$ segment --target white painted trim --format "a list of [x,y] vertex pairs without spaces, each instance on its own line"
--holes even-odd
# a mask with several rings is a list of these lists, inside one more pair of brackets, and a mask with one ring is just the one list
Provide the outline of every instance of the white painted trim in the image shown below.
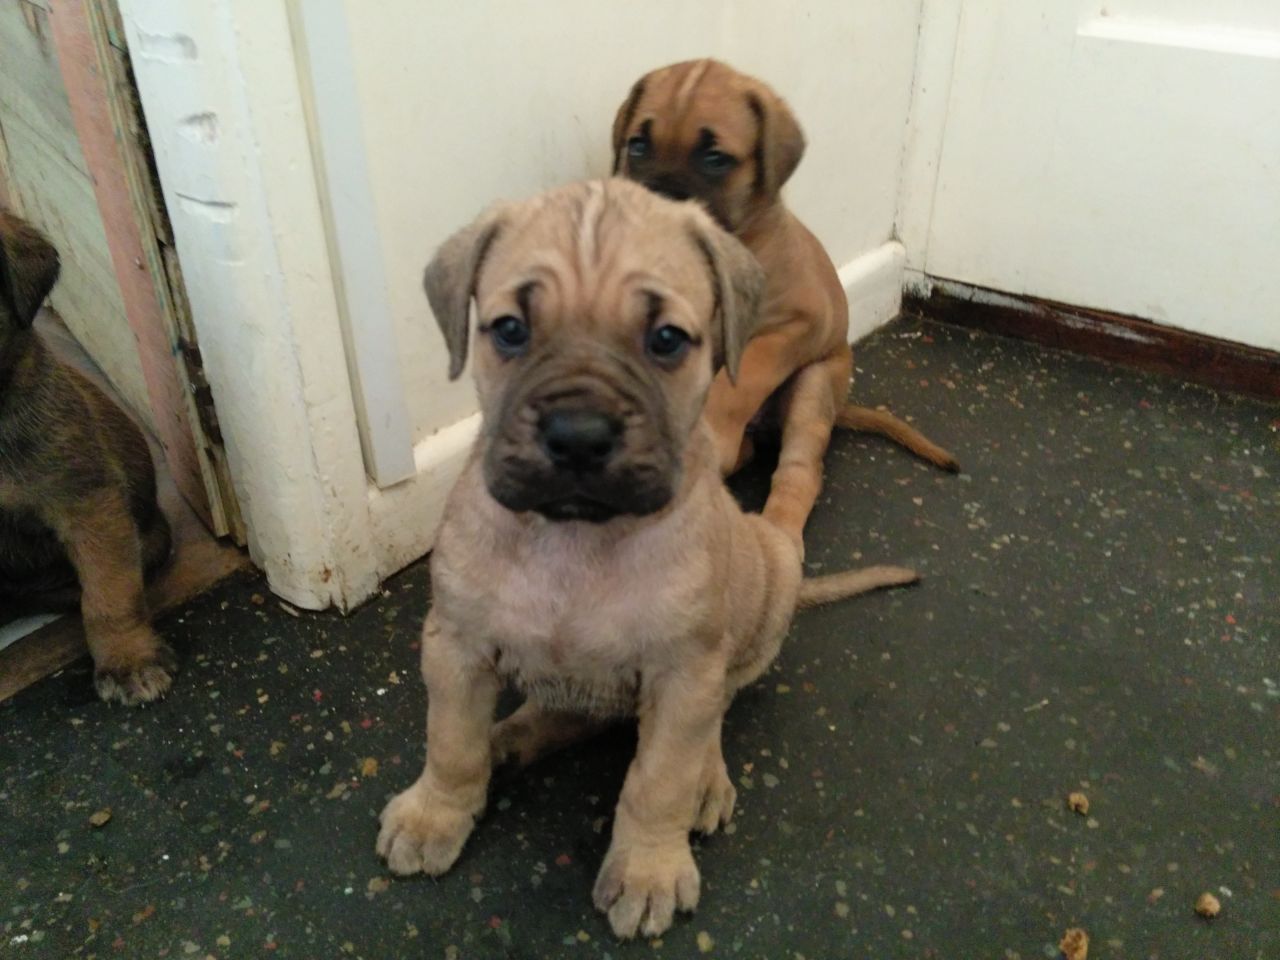
[[933,279],[921,270],[908,266],[904,272],[903,285],[904,295],[909,294],[927,299],[931,295],[933,288]]
[[298,55],[305,68],[301,77],[309,82],[316,164],[323,177],[327,232],[337,276],[345,345],[365,465],[380,487],[389,486],[414,475],[413,444],[403,383],[396,353],[396,337],[373,198],[349,30],[343,0],[300,0],[291,6],[297,11]]
[[0,650],[3,650],[12,644],[43,626],[59,618],[61,614],[40,614],[20,618],[6,622],[0,622]]
[[907,123],[899,187],[896,235],[906,248],[908,266],[918,270],[926,269],[934,202],[938,188],[946,122],[949,109],[953,73],[964,0],[921,0],[920,21],[909,117]]
[[481,423],[481,415],[477,413],[436,433],[417,444],[414,450],[416,474],[412,481],[384,490],[370,487],[368,508],[376,551],[379,575],[385,578],[427,553],[432,547],[447,498],[470,453]]
[[303,608],[351,607],[378,588],[368,520],[367,491],[339,316],[285,4],[245,0],[175,3],[170,0],[120,0],[129,47],[210,385],[216,402],[234,484],[248,526],[251,557],[265,570],[272,590]]
[[1120,42],[1179,48],[1189,50],[1280,60],[1280,32],[1260,29],[1250,30],[1215,27],[1203,24],[1186,24],[1121,16],[1092,16],[1082,22],[1077,31],[1078,37]]
[[850,321],[848,339],[851,344],[863,338],[895,318],[901,310],[903,279],[906,255],[903,245],[895,241],[889,241],[851,261],[839,270],[839,277],[849,302]]

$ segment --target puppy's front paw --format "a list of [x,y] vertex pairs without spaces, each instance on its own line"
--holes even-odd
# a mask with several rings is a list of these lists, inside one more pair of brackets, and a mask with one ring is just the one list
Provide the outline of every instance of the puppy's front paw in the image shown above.
[[101,699],[109,702],[114,701],[131,706],[153,701],[163,696],[170,689],[177,666],[177,657],[170,647],[153,637],[151,643],[143,645],[145,652],[139,655],[127,657],[110,655],[95,663],[94,686]]
[[464,811],[453,808],[432,797],[427,789],[419,783],[392,798],[380,815],[381,826],[376,846],[378,854],[385,858],[392,873],[406,875],[421,872],[434,876],[443,874],[455,863],[474,825],[474,817]]
[[640,933],[647,937],[657,937],[671,927],[675,910],[694,911],[700,897],[700,876],[687,840],[682,839],[666,845],[620,848],[616,844],[610,848],[595,884],[593,895],[596,908],[607,914],[614,933],[620,938],[629,939]]

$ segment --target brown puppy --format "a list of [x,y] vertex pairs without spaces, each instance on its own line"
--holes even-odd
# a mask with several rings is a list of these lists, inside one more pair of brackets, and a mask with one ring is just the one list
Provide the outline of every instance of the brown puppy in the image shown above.
[[834,424],[881,433],[947,470],[959,469],[953,457],[892,414],[846,404],[852,373],[852,353],[847,343],[848,303],[835,268],[819,241],[784,205],[779,191],[799,164],[806,145],[801,129],[785,102],[767,86],[713,59],[679,63],[647,74],[636,83],[615,117],[612,133],[616,172],[674,199],[696,199],[756,256],[766,273],[761,325],[743,354],[741,372],[735,384],[723,370],[712,385],[706,413],[715,436],[720,469],[728,475],[748,460],[753,452],[748,428],[759,419],[780,423],[782,448],[765,514],[796,536],[801,532],[821,487],[824,456]]
[[153,700],[168,690],[177,660],[149,627],[143,592],[144,575],[163,565],[170,552],[170,529],[157,503],[154,471],[146,441],[132,421],[87,379],[56,360],[32,328],[35,315],[59,276],[58,252],[33,227],[0,210],[0,603],[7,608],[45,609],[79,604],[95,669],[95,686],[101,698],[131,704]]
[[[751,254],[694,204],[675,204],[623,179],[566,186],[528,202],[494,209],[445,243],[426,272],[426,291],[450,349],[452,377],[462,372],[468,350],[470,301],[477,303],[478,333],[473,368],[484,422],[471,457],[449,498],[431,562],[433,604],[424,627],[421,664],[428,692],[426,768],[419,779],[384,808],[377,848],[394,873],[442,873],[453,865],[485,804],[492,762],[527,762],[589,733],[611,718],[639,716],[639,744],[616,811],[612,841],[593,894],[618,936],[659,935],[699,898],[700,880],[687,837],[693,828],[710,833],[731,817],[736,795],[721,754],[721,719],[734,692],[758,678],[776,655],[796,607],[916,579],[909,569],[879,567],[803,582],[799,542],[764,517],[743,514],[721,480],[713,440],[700,414],[716,368],[735,372],[754,323],[763,278]],[[511,718],[492,724],[500,687],[514,682],[528,698]]]

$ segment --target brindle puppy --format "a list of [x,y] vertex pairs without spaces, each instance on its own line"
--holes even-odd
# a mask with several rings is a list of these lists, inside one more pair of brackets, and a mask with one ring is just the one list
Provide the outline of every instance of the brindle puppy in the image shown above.
[[38,231],[12,215],[0,210],[0,605],[10,609],[45,609],[79,605],[95,670],[95,686],[102,699],[134,704],[156,699],[168,690],[177,659],[150,628],[143,591],[144,577],[163,565],[170,553],[170,530],[157,502],[154,470],[147,444],[138,427],[91,382],[56,359],[32,328],[36,314],[59,276],[58,252]]
[[796,118],[781,97],[763,83],[713,59],[678,63],[649,73],[637,81],[616,115],[612,130],[615,171],[675,200],[696,199],[755,255],[766,273],[761,325],[743,355],[741,372],[735,384],[722,370],[711,387],[705,413],[715,435],[720,468],[726,475],[745,463],[754,451],[748,428],[761,421],[781,424],[781,453],[764,513],[798,537],[820,491],[825,451],[834,425],[881,433],[947,470],[959,469],[954,458],[893,414],[845,403],[852,377],[852,354],[847,342],[848,302],[834,265],[815,236],[786,208],[780,192],[804,156],[805,140]]

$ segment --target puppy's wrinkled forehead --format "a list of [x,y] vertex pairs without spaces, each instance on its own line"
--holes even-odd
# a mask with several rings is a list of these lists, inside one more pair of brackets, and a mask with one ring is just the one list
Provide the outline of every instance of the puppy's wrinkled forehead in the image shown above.
[[684,148],[700,144],[736,153],[747,153],[755,147],[759,129],[759,101],[749,79],[716,60],[698,60],[672,66],[652,73],[646,78],[643,93],[636,103],[629,127],[631,131],[643,130],[661,151],[665,148]]
[[[503,369],[515,370],[560,344],[559,331],[572,324],[575,332],[591,329],[593,338],[643,354],[668,371],[693,367],[708,373],[721,365],[734,377],[743,347],[758,321],[764,274],[750,252],[697,205],[667,200],[626,179],[569,184],[524,202],[495,206],[444,241],[424,272],[425,291],[448,348],[450,378],[459,377],[469,354],[469,312],[473,298],[477,306],[477,342],[482,348],[476,374],[481,387]],[[650,343],[649,333],[664,342]]]
[[676,301],[694,318],[710,315],[716,297],[703,258],[688,225],[689,213],[669,204],[653,203],[648,194],[623,181],[595,181],[547,194],[513,208],[485,257],[475,288],[481,317],[508,306],[538,306],[539,319],[561,319],[589,327],[615,323],[620,313],[628,311],[634,298],[652,295]]

